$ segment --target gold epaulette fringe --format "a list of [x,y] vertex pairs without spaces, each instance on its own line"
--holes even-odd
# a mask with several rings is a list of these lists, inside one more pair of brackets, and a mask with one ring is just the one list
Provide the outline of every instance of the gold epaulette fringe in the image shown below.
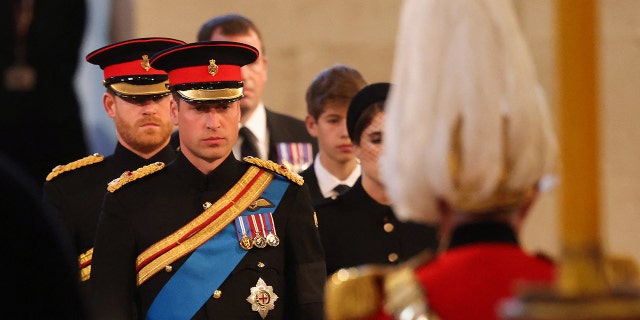
[[373,264],[341,269],[331,275],[325,285],[325,311],[327,320],[340,320],[370,318],[382,310],[396,319],[404,319],[401,315],[413,315],[409,319],[439,320],[440,318],[430,309],[424,292],[415,275],[415,268],[429,261],[433,256],[432,251],[424,251],[407,261],[395,266],[387,265],[377,265]]
[[69,163],[65,165],[59,165],[53,168],[51,172],[46,176],[46,181],[49,181],[61,174],[65,172],[71,171],[76,169],[82,167],[100,162],[104,160],[104,156],[97,153],[94,154]]
[[278,164],[270,160],[265,160],[254,157],[248,156],[250,157],[244,157],[243,161],[250,163],[259,167],[267,169],[279,174],[287,178],[293,182],[299,185],[303,185],[304,179],[298,174],[290,170],[286,165]]
[[137,169],[133,171],[125,171],[120,177],[116,178],[110,182],[108,184],[107,190],[112,193],[128,183],[138,179],[156,172],[164,168],[165,164],[162,162],[155,162],[155,163],[144,166]]

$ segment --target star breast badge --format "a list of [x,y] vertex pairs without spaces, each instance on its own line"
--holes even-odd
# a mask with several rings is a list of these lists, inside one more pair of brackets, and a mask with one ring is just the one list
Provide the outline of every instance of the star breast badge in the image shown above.
[[263,279],[259,278],[255,286],[250,289],[251,293],[246,299],[252,306],[252,311],[257,311],[263,319],[267,316],[269,310],[273,310],[275,306],[275,302],[279,297],[273,292],[273,288],[265,283]]

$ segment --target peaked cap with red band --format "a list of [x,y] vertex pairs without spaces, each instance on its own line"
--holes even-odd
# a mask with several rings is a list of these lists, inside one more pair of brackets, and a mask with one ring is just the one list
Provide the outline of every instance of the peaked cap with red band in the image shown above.
[[176,91],[184,101],[194,103],[217,102],[227,102],[239,100],[243,97],[243,84],[241,74],[241,67],[255,61],[259,53],[255,47],[243,43],[224,41],[201,41],[167,49],[157,53],[151,58],[151,64],[154,68],[166,71],[169,76],[169,84],[172,90]]
[[86,60],[90,63],[98,65],[103,69],[104,76],[103,85],[113,90],[117,95],[126,97],[135,96],[162,95],[168,94],[169,90],[166,86],[168,78],[167,72],[150,67],[149,60],[152,55],[159,51],[176,46],[185,44],[185,42],[178,39],[153,37],[155,38],[141,38],[128,40],[112,44],[93,51],[86,56]]

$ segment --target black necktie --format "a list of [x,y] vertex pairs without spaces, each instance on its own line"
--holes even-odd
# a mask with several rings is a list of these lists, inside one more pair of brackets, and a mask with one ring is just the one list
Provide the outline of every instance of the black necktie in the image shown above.
[[342,184],[340,184],[335,187],[334,187],[333,191],[337,193],[337,195],[341,195],[347,191],[350,187],[348,185]]
[[241,127],[239,130],[239,136],[243,138],[241,146],[241,156],[244,157],[248,156],[259,157],[258,151],[256,146],[256,142],[257,138],[255,136],[251,131],[251,130],[246,127]]

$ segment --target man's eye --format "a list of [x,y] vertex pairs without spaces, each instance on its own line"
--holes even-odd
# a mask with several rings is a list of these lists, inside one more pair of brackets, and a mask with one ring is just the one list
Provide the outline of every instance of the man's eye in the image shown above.
[[207,112],[211,109],[210,108],[209,106],[199,105],[197,106],[195,106],[194,109],[199,112]]

